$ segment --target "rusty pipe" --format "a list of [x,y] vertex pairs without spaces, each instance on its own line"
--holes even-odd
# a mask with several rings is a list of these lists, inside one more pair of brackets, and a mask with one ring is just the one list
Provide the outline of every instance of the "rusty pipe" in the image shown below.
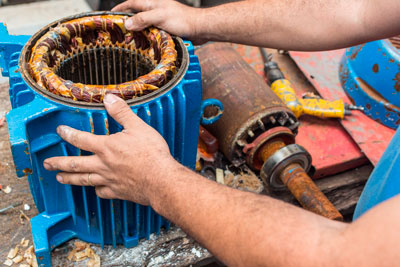
[[[292,194],[305,209],[333,220],[343,221],[343,217],[340,213],[322,192],[307,174],[303,168],[297,163],[291,163],[283,169],[279,176],[284,185],[287,187]],[[282,140],[274,140],[264,145],[259,152],[260,159],[264,162],[275,152],[287,145]]]

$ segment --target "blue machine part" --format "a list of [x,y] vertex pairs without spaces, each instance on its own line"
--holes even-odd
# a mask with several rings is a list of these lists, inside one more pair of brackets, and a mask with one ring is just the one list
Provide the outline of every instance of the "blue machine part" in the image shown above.
[[[219,100],[215,99],[207,99],[202,102],[201,111],[201,124],[205,125],[209,125],[219,120],[219,119],[223,114],[223,106],[221,102]],[[217,111],[215,115],[211,117],[205,117],[204,114],[206,108],[208,108],[209,107],[216,107],[217,109]]]
[[364,107],[365,114],[377,121],[389,127],[396,129],[400,123],[400,55],[399,50],[388,40],[380,40],[348,48],[342,59],[339,71],[340,80],[343,87],[348,95],[356,104]]
[[382,202],[400,193],[400,127],[399,127],[384,153],[369,178],[366,184],[356,207],[353,219],[355,220],[370,209]]
[[[72,105],[47,96],[30,87],[21,75],[18,62],[24,45],[31,36],[10,36],[4,25],[0,24],[0,65],[3,69],[3,75],[9,77],[10,87],[9,92],[12,108],[7,117],[12,152],[18,177],[27,176],[31,192],[39,214],[31,220],[31,226],[35,250],[39,264],[43,266],[51,266],[51,251],[57,246],[75,237],[88,242],[113,245],[122,244],[127,247],[136,246],[140,238],[149,238],[151,233],[159,234],[161,227],[169,228],[169,222],[156,213],[149,207],[125,201],[99,199],[93,187],[83,187],[59,184],[56,180],[56,173],[45,170],[42,164],[45,158],[58,156],[87,155],[87,152],[78,149],[63,141],[56,133],[56,127],[62,124],[81,130],[103,135],[119,132],[121,128],[106,112],[104,108]],[[153,97],[131,104],[132,110],[147,123],[157,130],[166,140],[172,154],[179,162],[191,168],[195,167],[197,146],[202,107],[201,71],[197,56],[194,55],[194,48],[190,42],[184,41],[184,49],[187,53],[189,61],[186,70],[171,88]]]

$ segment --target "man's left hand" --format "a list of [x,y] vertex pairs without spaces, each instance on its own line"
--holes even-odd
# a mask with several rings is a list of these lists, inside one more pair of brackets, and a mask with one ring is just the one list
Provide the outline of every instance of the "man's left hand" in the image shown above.
[[94,186],[99,197],[109,199],[114,198],[130,200],[145,205],[150,205],[152,195],[156,193],[153,189],[152,183],[164,178],[163,173],[173,170],[178,164],[171,156],[167,144],[160,134],[135,115],[126,103],[122,99],[111,94],[107,94],[103,100],[108,113],[119,123],[124,127],[124,131],[108,136],[96,135],[86,132],[76,130],[66,126],[58,126],[57,133],[65,140],[80,149],[94,153],[93,155],[85,156],[54,157],[45,160],[43,164],[46,169],[51,171],[62,170],[57,175],[57,180],[61,183],[85,186]]

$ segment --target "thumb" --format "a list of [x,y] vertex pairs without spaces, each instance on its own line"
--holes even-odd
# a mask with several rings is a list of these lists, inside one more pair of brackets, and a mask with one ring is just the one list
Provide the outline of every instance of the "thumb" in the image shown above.
[[158,13],[154,10],[150,10],[152,11],[147,11],[138,13],[125,21],[125,26],[127,30],[134,31],[140,31],[148,27],[153,25],[154,26],[159,22],[159,18],[154,14]]
[[106,94],[103,101],[106,109],[110,116],[114,119],[126,129],[132,128],[134,124],[141,123],[145,123],[133,112],[125,101],[119,97],[109,93],[110,94]]

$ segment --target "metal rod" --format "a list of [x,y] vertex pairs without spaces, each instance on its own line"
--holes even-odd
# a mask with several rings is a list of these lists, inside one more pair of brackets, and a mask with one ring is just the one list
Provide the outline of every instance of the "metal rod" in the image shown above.
[[87,63],[85,59],[85,54],[87,50],[82,50],[82,58],[83,72],[84,80],[84,84],[87,84],[87,78],[86,67]]
[[112,49],[113,61],[113,71],[114,77],[113,84],[118,84],[117,79],[116,64],[116,62],[115,49]]
[[98,66],[98,62],[97,55],[98,49],[94,50],[94,60],[95,72],[96,84],[99,84]]
[[119,56],[119,70],[120,68],[119,79],[118,84],[123,83],[122,73],[123,69],[122,54],[122,53],[121,49],[118,50]]
[[260,52],[264,63],[270,62],[272,59],[272,54],[270,54],[267,52],[265,48],[259,47]]
[[95,49],[94,51],[92,45],[91,44],[89,51],[88,52],[88,58],[89,68],[90,80],[90,84],[93,84],[93,81],[92,66],[91,53],[94,52],[95,54]]
[[110,57],[110,48],[109,46],[105,48],[106,52],[107,69],[106,71],[107,77],[106,82],[107,84],[111,84],[111,74]]
[[81,69],[80,63],[79,50],[77,50],[77,54],[76,54],[77,56],[76,57],[78,69],[78,74],[79,82],[83,81],[82,80]]
[[135,53],[135,75],[134,79],[137,79],[138,77],[138,55],[137,51],[138,52],[136,48]]
[[0,209],[0,213],[3,213],[18,206],[22,205],[22,202],[15,202],[17,203],[12,203],[12,204],[4,208]]
[[105,85],[106,84],[104,78],[105,74],[104,76],[104,63],[105,63],[103,51],[104,48],[100,48],[100,57],[101,69],[101,73],[102,85]]
[[300,165],[296,163],[292,163],[284,169],[281,173],[280,177],[282,181],[287,187],[293,195],[305,209],[333,220],[343,221],[343,216],[339,212],[334,206],[311,179]]
[[[280,178],[284,184],[303,207],[308,210],[333,220],[343,221],[343,217],[340,213],[321,191],[298,163],[290,163],[280,174]],[[259,153],[261,160],[264,162],[278,150],[286,146],[286,144],[281,140],[274,140],[276,141],[264,145],[261,149]]]
[[136,78],[132,77],[133,75],[133,57],[132,52],[131,50],[130,57],[130,72],[129,70],[131,77],[130,75],[129,79],[132,80]]

